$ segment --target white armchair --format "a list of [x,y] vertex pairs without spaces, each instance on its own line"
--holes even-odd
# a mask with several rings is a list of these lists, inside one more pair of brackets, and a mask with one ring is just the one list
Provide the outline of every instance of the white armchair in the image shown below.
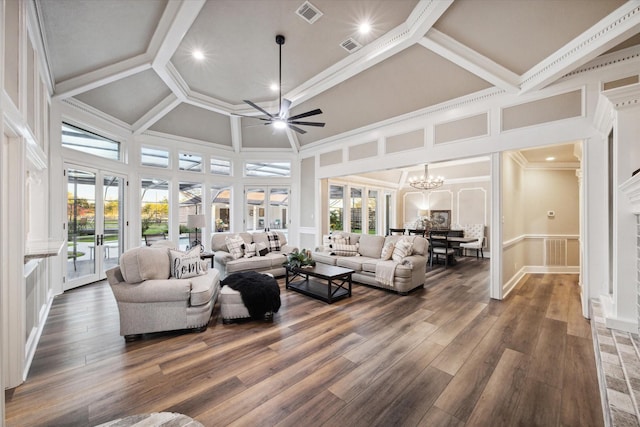
[[484,242],[484,232],[485,226],[482,224],[467,224],[461,226],[464,231],[464,237],[474,237],[478,239],[477,241],[468,243],[461,243],[460,247],[465,253],[468,248],[476,251],[476,258],[480,254],[484,258],[483,250]]

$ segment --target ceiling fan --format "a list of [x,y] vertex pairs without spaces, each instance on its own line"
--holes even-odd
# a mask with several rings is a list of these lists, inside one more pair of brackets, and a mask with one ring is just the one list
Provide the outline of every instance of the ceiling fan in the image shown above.
[[271,114],[250,100],[243,101],[267,116],[267,118],[248,116],[241,117],[249,117],[265,121],[265,125],[272,125],[276,128],[281,129],[287,127],[301,134],[305,134],[306,131],[297,126],[309,126],[324,127],[326,123],[318,122],[299,121],[301,119],[316,115],[322,114],[322,109],[316,109],[289,117],[289,109],[291,105],[291,101],[282,97],[282,46],[285,42],[285,37],[282,35],[276,35],[275,41],[279,46],[279,110],[277,114]]

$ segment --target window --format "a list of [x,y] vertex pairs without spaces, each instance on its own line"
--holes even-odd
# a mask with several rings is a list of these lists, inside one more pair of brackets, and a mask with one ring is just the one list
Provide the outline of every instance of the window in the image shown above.
[[146,166],[164,168],[169,168],[169,152],[166,150],[148,147],[143,146],[141,149],[141,165]]
[[368,220],[368,234],[374,235],[377,234],[377,203],[378,191],[372,190],[368,190],[367,208]]
[[196,172],[202,172],[202,156],[193,154],[183,153],[179,153],[179,168],[180,170]]
[[201,241],[202,230],[189,229],[188,224],[188,215],[204,214],[202,207],[202,186],[200,183],[180,182],[179,185],[179,228],[180,234],[179,245],[179,249],[184,250],[191,246],[195,240]]
[[220,187],[211,187],[211,210],[212,230],[219,232],[228,231],[231,229],[231,221],[230,223],[231,215],[231,206],[230,202],[231,188],[220,186]]
[[330,194],[329,207],[329,220],[330,230],[335,231],[339,230],[342,231],[344,222],[344,186],[330,185],[329,190]]
[[217,158],[210,158],[210,170],[212,174],[222,175],[229,176],[231,175],[231,163],[229,160],[225,160]]
[[62,146],[67,148],[108,159],[115,160],[120,160],[120,143],[103,137],[96,134],[65,123],[62,123]]
[[[159,179],[147,179],[143,178],[141,181],[141,224],[142,236],[147,235],[168,234],[169,202],[169,182]],[[144,245],[144,238],[141,243]]]
[[291,177],[291,162],[247,162],[245,165],[245,176],[268,177]]
[[351,232],[356,233],[362,233],[362,189],[358,188],[351,188],[350,195]]

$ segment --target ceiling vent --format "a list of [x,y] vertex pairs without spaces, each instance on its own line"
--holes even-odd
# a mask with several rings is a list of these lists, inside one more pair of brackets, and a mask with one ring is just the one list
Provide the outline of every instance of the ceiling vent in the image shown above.
[[320,18],[324,14],[320,10],[306,0],[304,4],[303,4],[297,9],[296,14],[309,23],[312,24]]
[[350,53],[352,53],[360,49],[362,46],[359,42],[354,39],[350,37],[341,43],[341,47],[348,51]]

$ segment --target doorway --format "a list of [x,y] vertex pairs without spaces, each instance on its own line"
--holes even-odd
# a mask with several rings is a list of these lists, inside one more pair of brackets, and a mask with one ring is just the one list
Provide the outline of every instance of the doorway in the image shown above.
[[246,196],[245,203],[245,231],[252,232],[266,230],[277,230],[287,232],[288,223],[289,187],[284,186],[272,187],[247,187],[245,192]]
[[72,165],[66,165],[65,172],[67,183],[67,213],[66,278],[64,288],[66,290],[104,279],[106,270],[118,264],[118,259],[123,250],[124,208],[126,177],[111,172]]

